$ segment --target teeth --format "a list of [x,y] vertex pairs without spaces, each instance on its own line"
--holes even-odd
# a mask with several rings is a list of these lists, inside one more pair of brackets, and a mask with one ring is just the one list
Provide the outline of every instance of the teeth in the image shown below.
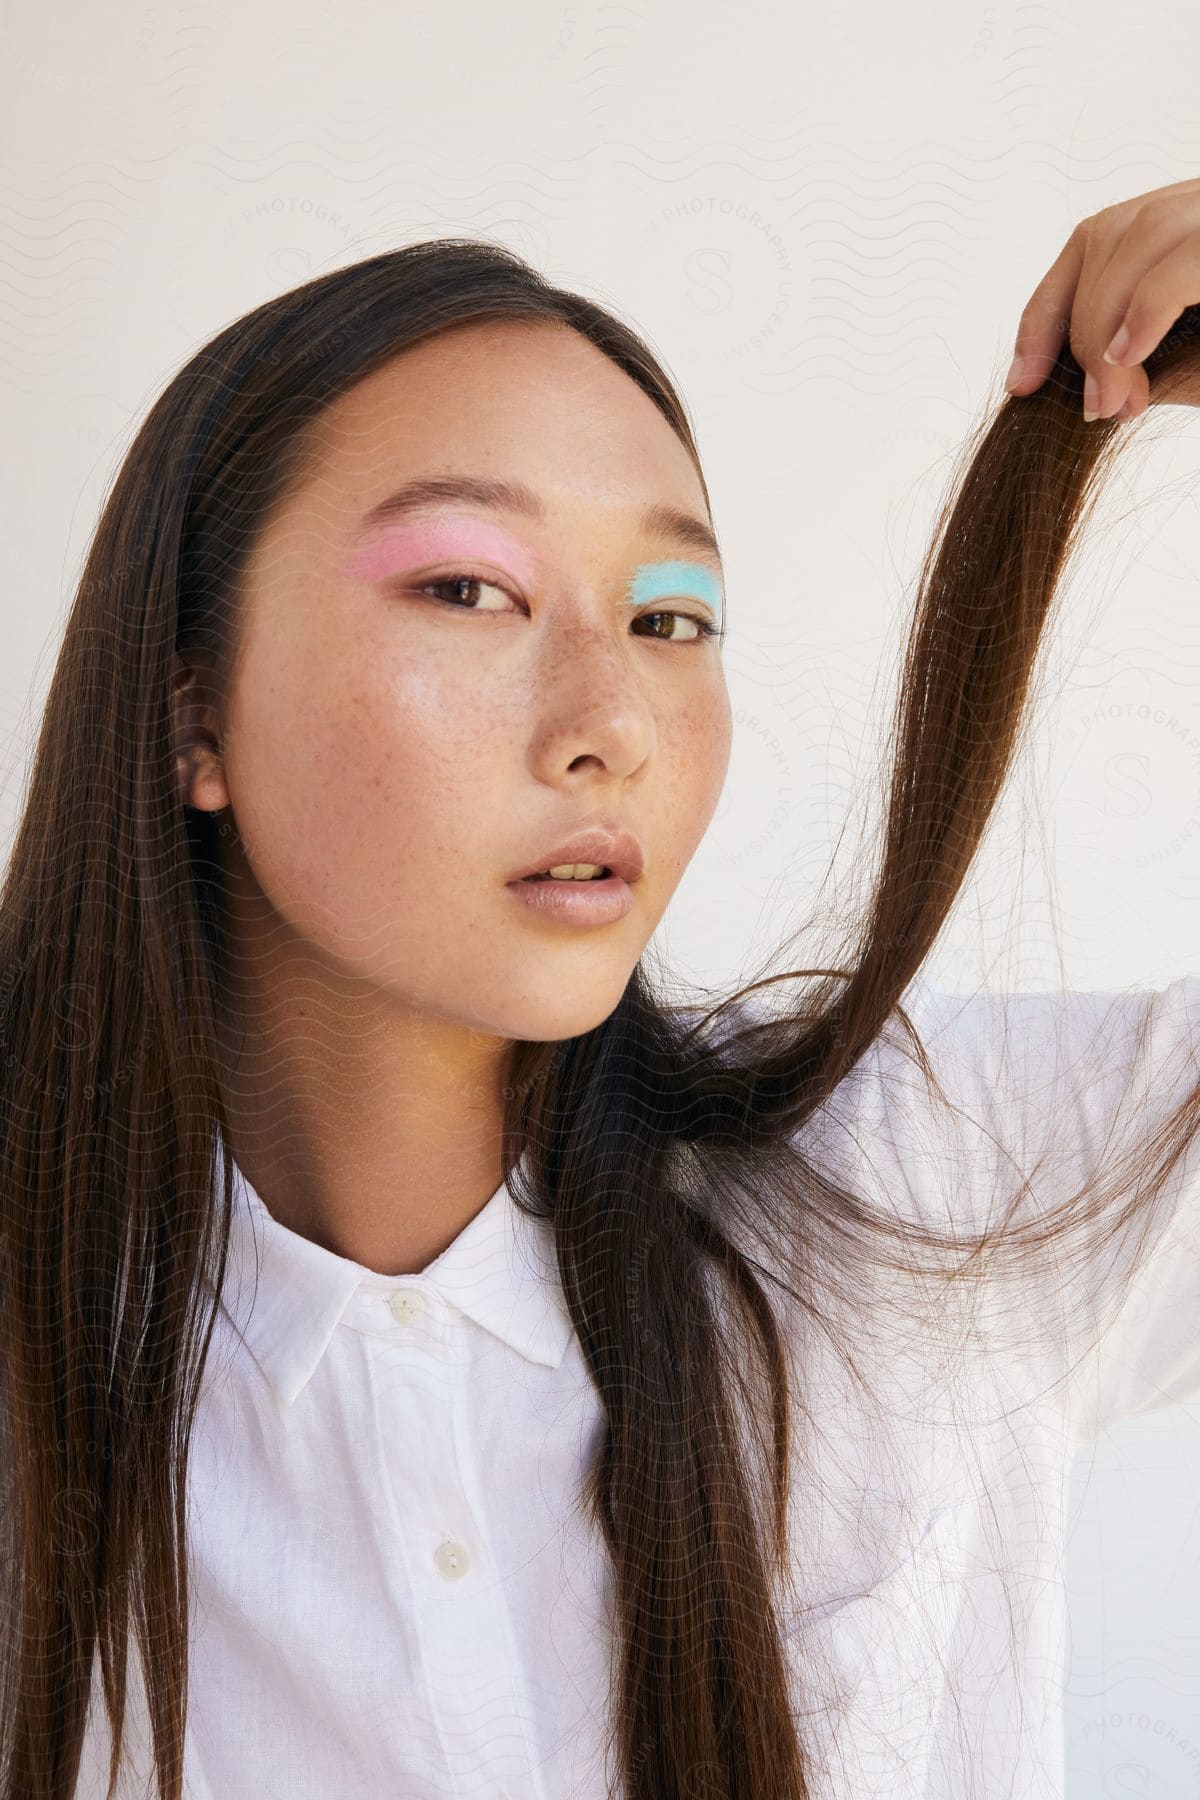
[[604,866],[578,863],[552,866],[546,873],[553,879],[591,879],[602,875]]

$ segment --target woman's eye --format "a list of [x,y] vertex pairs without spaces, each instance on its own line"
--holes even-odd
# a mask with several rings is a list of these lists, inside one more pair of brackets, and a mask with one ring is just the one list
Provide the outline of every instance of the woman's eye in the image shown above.
[[455,591],[455,598],[447,599],[445,603],[468,611],[488,609],[470,604],[468,599],[464,599],[460,590],[473,590],[490,589],[507,600],[509,597],[506,590],[497,583],[482,576],[461,574],[439,579],[423,585],[417,590],[422,593],[433,593],[440,598],[445,591]]
[[[652,624],[665,621],[676,621],[676,626],[663,641],[676,642],[699,642],[718,636],[718,628],[710,622],[692,614],[673,610],[661,610],[638,616],[638,622],[648,622]],[[664,635],[655,629],[650,635],[660,637]],[[687,626],[693,628],[690,634],[686,633]],[[681,628],[686,634],[681,636]]]
[[[503,585],[480,574],[457,572],[416,587],[415,592],[434,596],[443,604],[461,611],[493,611],[497,608],[474,604],[480,593],[489,590],[507,602],[514,598]],[[636,615],[633,624],[650,626],[648,633],[638,633],[669,643],[696,643],[719,637],[719,628],[705,619],[678,609],[659,609],[653,612]]]

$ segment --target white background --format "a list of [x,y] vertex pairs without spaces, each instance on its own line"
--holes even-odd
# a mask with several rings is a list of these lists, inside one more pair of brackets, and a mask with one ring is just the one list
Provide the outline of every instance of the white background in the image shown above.
[[[879,748],[920,557],[960,441],[999,400],[1021,306],[1077,221],[1108,203],[1200,173],[1200,24],[1186,5],[825,4],[748,0],[390,4],[96,4],[2,0],[0,374],[7,529],[0,543],[0,834],[10,842],[31,743],[79,565],[107,485],[149,402],[192,351],[238,313],[314,274],[423,236],[480,235],[512,245],[558,281],[601,299],[642,331],[680,385],[697,431],[727,560],[735,747],[726,795],[661,931],[682,976],[732,982],[788,930],[806,926],[795,961],[820,961],[821,926],[862,896],[864,836],[877,820]],[[1157,408],[1118,472],[1061,594],[1028,741],[963,899],[927,973],[947,986],[1157,986],[1200,965],[1200,414]],[[1200,1794],[1200,1417],[1179,1408],[1103,1439],[1075,1480],[1065,1725],[1072,1797]]]

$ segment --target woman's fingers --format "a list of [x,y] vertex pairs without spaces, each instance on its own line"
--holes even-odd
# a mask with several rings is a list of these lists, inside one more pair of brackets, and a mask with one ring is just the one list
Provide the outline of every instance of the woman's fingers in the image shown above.
[[1186,309],[1200,301],[1200,179],[1190,179],[1103,209],[1077,226],[1027,303],[1018,325],[1014,361],[1005,383],[1010,394],[1029,395],[1044,383],[1067,340],[1074,358],[1084,372],[1084,418],[1137,417],[1149,402],[1149,385],[1142,365]]
[[1025,306],[1018,325],[1014,357],[1004,385],[1011,394],[1024,395],[1035,391],[1048,376],[1068,335],[1072,300],[1084,254],[1083,227],[1077,227]]

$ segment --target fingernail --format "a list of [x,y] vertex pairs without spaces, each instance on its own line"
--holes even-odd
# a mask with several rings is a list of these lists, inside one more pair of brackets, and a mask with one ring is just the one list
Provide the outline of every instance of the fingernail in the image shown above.
[[1098,417],[1099,397],[1099,388],[1095,377],[1089,373],[1085,378],[1083,405],[1083,417],[1085,422],[1092,422]]
[[1007,391],[1012,392],[1021,379],[1024,365],[1024,359],[1022,355],[1016,354],[1013,359],[1005,379],[1004,385]]
[[1111,364],[1118,364],[1127,352],[1131,340],[1128,328],[1123,324],[1115,335],[1104,354],[1104,360]]

